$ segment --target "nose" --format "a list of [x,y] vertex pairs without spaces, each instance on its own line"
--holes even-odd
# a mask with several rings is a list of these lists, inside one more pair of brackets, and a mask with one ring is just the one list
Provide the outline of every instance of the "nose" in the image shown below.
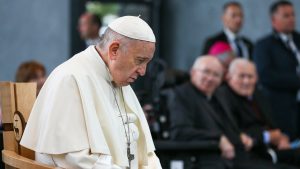
[[250,80],[250,77],[245,77],[243,80],[244,84],[248,84]]
[[146,67],[148,66],[146,65],[147,64],[140,66],[137,71],[140,76],[144,76],[146,72]]
[[214,80],[214,76],[211,74],[212,75],[207,75],[206,78],[207,81],[210,82]]

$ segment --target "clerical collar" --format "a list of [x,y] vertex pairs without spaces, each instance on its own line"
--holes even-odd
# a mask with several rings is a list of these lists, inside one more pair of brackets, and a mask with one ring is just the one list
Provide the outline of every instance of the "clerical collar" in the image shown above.
[[230,94],[231,92],[234,96],[243,100],[251,101],[253,98],[253,96],[244,96],[240,95],[230,87],[228,83],[225,83],[224,86],[226,89],[230,91]]
[[206,95],[207,100],[211,100],[213,96],[211,95]]
[[212,99],[213,95],[208,95],[201,91],[197,88],[190,82],[189,82],[191,86],[192,86],[195,91],[196,89],[196,91],[200,96],[205,98],[206,100],[210,101]]
[[224,32],[230,41],[234,41],[238,36],[239,38],[239,35],[235,33],[228,29],[229,28],[224,27]]

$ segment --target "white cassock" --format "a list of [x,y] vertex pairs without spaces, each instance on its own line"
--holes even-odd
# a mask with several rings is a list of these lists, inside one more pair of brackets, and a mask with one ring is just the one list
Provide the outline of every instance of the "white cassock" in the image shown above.
[[[97,52],[94,45],[83,51],[59,66],[51,73],[43,87],[34,105],[21,141],[21,145],[35,151],[36,153],[36,160],[43,163],[64,168],[77,168],[114,169],[125,168],[129,165],[127,155],[127,148],[125,130],[117,106],[111,84],[111,77],[107,69],[105,64]],[[115,88],[117,102],[126,121],[125,111],[127,111],[130,131],[131,152],[135,157],[131,164],[131,168],[136,169],[161,169],[160,163],[154,152],[155,149],[148,125],[141,107],[130,85],[120,88]],[[124,102],[121,100],[123,92]]]

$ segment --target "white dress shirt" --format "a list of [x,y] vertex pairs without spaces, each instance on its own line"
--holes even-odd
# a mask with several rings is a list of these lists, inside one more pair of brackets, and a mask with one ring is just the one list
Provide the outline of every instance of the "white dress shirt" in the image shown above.
[[[239,38],[239,35],[235,33],[234,33],[227,28],[224,28],[224,32],[228,39],[229,43],[229,44],[231,47],[234,53],[237,54],[238,52],[238,48],[235,41],[237,37],[238,38]],[[240,49],[241,47],[242,56],[238,56],[241,57],[248,59],[250,58],[249,54],[249,50],[244,42],[240,39],[237,40],[238,45],[239,43]]]

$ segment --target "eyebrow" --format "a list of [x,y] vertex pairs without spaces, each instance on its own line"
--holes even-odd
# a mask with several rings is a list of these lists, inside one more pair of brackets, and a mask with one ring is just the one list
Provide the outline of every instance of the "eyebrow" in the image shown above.
[[141,59],[150,60],[150,58],[149,57],[137,56],[136,59]]

